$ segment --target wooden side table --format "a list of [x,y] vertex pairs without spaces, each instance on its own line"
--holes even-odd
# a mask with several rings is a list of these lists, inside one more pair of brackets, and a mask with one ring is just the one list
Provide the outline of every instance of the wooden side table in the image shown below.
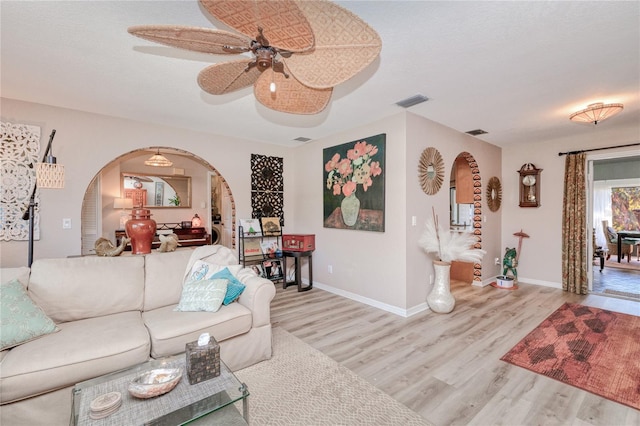
[[[283,251],[283,256],[285,276],[283,280],[283,289],[286,289],[290,285],[297,285],[299,292],[311,290],[313,285],[312,272],[312,251]],[[301,258],[306,257],[308,258],[308,262],[309,284],[305,287],[302,286],[301,268],[302,264]],[[291,281],[287,282],[286,278],[287,264],[287,257],[293,257],[295,265],[295,281]]]

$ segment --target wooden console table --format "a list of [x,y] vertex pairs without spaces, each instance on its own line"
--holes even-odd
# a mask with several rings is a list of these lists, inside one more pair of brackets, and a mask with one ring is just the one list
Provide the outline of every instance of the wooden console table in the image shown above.
[[[168,234],[173,233],[177,235],[179,240],[179,247],[211,245],[211,235],[207,233],[206,229],[202,227],[183,228],[179,223],[158,223],[157,226],[156,235],[152,244],[152,248],[156,248],[160,246],[159,234]],[[115,230],[116,246],[119,246],[122,237],[126,236],[126,230]],[[130,242],[125,249],[127,252],[131,250]]]
[[[286,289],[290,285],[297,285],[299,292],[311,290],[313,286],[312,271],[312,250],[310,251],[283,251],[283,256],[285,276],[283,280],[283,289]],[[309,284],[305,287],[302,286],[301,268],[301,258],[306,257],[308,258],[308,262]],[[287,257],[293,257],[295,261],[295,281],[287,282],[286,278],[287,264]]]

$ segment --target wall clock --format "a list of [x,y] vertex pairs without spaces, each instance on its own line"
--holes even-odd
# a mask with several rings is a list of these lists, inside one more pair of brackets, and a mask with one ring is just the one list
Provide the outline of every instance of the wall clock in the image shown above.
[[444,176],[444,163],[440,154],[437,148],[429,147],[422,152],[418,167],[420,184],[424,192],[429,195],[433,195],[438,192],[442,184]]
[[541,205],[540,200],[540,174],[542,170],[537,168],[531,163],[525,163],[518,172],[519,174],[519,207],[538,207]]
[[499,178],[494,176],[489,179],[486,189],[486,197],[488,206],[491,212],[498,211],[501,205],[502,191],[501,184]]

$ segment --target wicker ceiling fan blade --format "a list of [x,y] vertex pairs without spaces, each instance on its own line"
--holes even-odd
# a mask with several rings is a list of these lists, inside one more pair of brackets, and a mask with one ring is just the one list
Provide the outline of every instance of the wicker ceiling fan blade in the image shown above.
[[258,32],[258,28],[262,27],[264,37],[268,40],[270,45],[286,51],[301,52],[311,49],[314,45],[314,33],[307,19],[295,1],[289,0],[270,1],[266,0],[200,0],[203,7],[218,20],[231,27],[253,40]]
[[[192,51],[215,54],[232,54],[241,53],[248,50],[251,40],[243,36],[234,34],[227,31],[195,27],[166,25],[142,25],[129,27],[128,32],[133,35],[151,41],[170,46]],[[224,46],[232,46],[234,49],[225,49]]]
[[[331,98],[333,89],[315,89],[304,86],[292,76],[286,78],[282,73],[274,72],[270,69],[263,72],[255,83],[254,90],[255,95],[258,101],[266,107],[274,110],[288,113],[309,115],[318,113],[325,109]],[[275,83],[275,92],[271,92],[270,87],[272,82]]]
[[307,18],[315,35],[315,47],[313,51],[303,54],[295,54],[286,60],[291,73],[303,84],[313,88],[322,88],[333,87],[349,79],[362,70],[378,57],[381,50],[382,42],[377,32],[355,14],[333,3],[326,1],[306,1],[302,0],[297,2],[300,8]]
[[254,84],[260,75],[260,72],[257,67],[251,67],[247,72],[247,66],[253,61],[250,59],[226,62],[209,66],[202,70],[198,76],[198,83],[203,90],[211,94],[218,95],[229,93]]

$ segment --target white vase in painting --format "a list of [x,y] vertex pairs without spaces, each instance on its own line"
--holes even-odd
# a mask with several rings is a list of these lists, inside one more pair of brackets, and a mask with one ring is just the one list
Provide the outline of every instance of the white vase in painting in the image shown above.
[[360,200],[356,196],[354,191],[349,196],[344,198],[341,203],[341,210],[342,216],[344,223],[348,226],[354,226],[357,221],[359,213],[360,207]]
[[449,313],[454,309],[455,303],[455,299],[451,293],[450,288],[450,272],[451,262],[434,261],[435,277],[433,287],[427,298],[427,302],[431,310],[438,313]]

